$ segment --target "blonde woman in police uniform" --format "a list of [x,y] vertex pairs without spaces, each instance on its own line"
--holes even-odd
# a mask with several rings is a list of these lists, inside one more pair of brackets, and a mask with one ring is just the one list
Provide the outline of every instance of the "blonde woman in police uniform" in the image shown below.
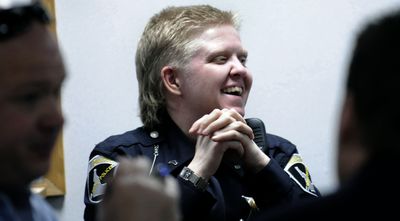
[[295,146],[285,139],[261,131],[264,142],[257,145],[254,141],[254,132],[245,119],[245,106],[252,84],[252,75],[246,66],[247,52],[241,42],[238,31],[239,25],[234,14],[206,5],[181,7],[168,7],[152,17],[146,27],[140,40],[136,55],[136,68],[139,85],[139,94],[140,113],[143,126],[123,134],[110,137],[96,146],[90,156],[85,198],[85,220],[93,220],[104,190],[118,165],[117,158],[121,156],[145,156],[154,162],[149,174],[167,166],[167,171],[177,179],[181,193],[180,204],[183,220],[245,220],[253,213],[266,210],[277,205],[290,203],[300,200],[318,197],[319,193],[312,183],[309,173],[302,161]]

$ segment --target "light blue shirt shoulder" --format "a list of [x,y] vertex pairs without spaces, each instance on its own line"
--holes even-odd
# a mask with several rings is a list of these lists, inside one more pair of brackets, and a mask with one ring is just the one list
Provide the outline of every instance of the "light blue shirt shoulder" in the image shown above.
[[[32,211],[32,219],[30,220],[37,221],[57,221],[58,219],[53,209],[42,196],[33,193],[29,195],[29,200]],[[16,209],[7,195],[0,193],[0,221],[20,221],[22,218],[21,212],[25,214],[24,211],[30,211],[26,210]]]
[[58,220],[56,215],[53,209],[48,203],[42,196],[36,194],[32,194],[30,198],[30,200],[32,207],[33,220],[36,221],[56,221]]

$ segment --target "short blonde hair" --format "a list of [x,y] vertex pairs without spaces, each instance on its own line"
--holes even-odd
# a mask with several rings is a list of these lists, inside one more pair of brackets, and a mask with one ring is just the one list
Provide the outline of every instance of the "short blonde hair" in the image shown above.
[[153,16],[150,20],[145,28],[138,45],[136,53],[136,70],[139,87],[139,96],[140,116],[145,128],[152,129],[161,124],[163,119],[166,115],[166,104],[160,72],[163,67],[168,65],[178,69],[183,68],[187,63],[196,50],[195,44],[191,44],[194,37],[211,27],[223,25],[231,25],[239,31],[239,22],[235,14],[230,11],[223,11],[208,5],[193,5],[195,6],[168,7]]

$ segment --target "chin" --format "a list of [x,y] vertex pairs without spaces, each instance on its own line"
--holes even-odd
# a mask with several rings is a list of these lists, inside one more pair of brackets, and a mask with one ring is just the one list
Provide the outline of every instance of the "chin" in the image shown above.
[[245,107],[238,103],[227,102],[225,103],[220,103],[219,107],[221,108],[219,109],[232,109],[239,113],[242,116],[246,115],[245,114]]
[[34,165],[31,166],[29,171],[29,175],[32,180],[36,179],[46,174],[48,171],[50,167],[50,162],[48,161],[41,161],[43,162],[38,162]]
[[245,109],[241,107],[240,108],[236,107],[232,107],[231,109],[233,109],[239,113],[240,115],[244,117],[245,113]]

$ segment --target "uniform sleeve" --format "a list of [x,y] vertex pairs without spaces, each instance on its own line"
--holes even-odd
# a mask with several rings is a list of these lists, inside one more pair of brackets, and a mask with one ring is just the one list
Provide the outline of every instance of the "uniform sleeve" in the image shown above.
[[85,202],[84,221],[92,221],[96,220],[97,209],[102,200],[105,189],[107,187],[107,183],[111,180],[117,167],[118,163],[107,156],[101,155],[98,153],[92,153],[92,156],[89,161],[88,166],[88,172],[85,187],[84,204]]
[[198,189],[191,183],[182,179],[182,178],[178,177],[177,180],[180,188],[181,194],[180,204],[182,215],[184,218],[184,220],[206,220],[206,218],[209,214],[216,201],[216,200],[212,193],[212,189],[209,187],[204,192]]
[[270,208],[282,204],[291,204],[300,200],[311,199],[320,196],[319,192],[312,182],[310,173],[307,167],[304,163],[299,154],[296,147],[288,141],[275,135],[268,135],[269,142],[268,147],[267,154],[271,159],[268,165],[256,174],[247,174],[246,179],[254,197],[257,205],[260,209],[265,208]]
[[303,190],[290,176],[274,159],[271,159],[270,163],[262,170],[256,174],[247,175],[246,179],[254,197],[257,205],[260,209],[266,208],[270,208],[282,204],[290,204],[298,200],[314,198],[318,195],[315,195]]

